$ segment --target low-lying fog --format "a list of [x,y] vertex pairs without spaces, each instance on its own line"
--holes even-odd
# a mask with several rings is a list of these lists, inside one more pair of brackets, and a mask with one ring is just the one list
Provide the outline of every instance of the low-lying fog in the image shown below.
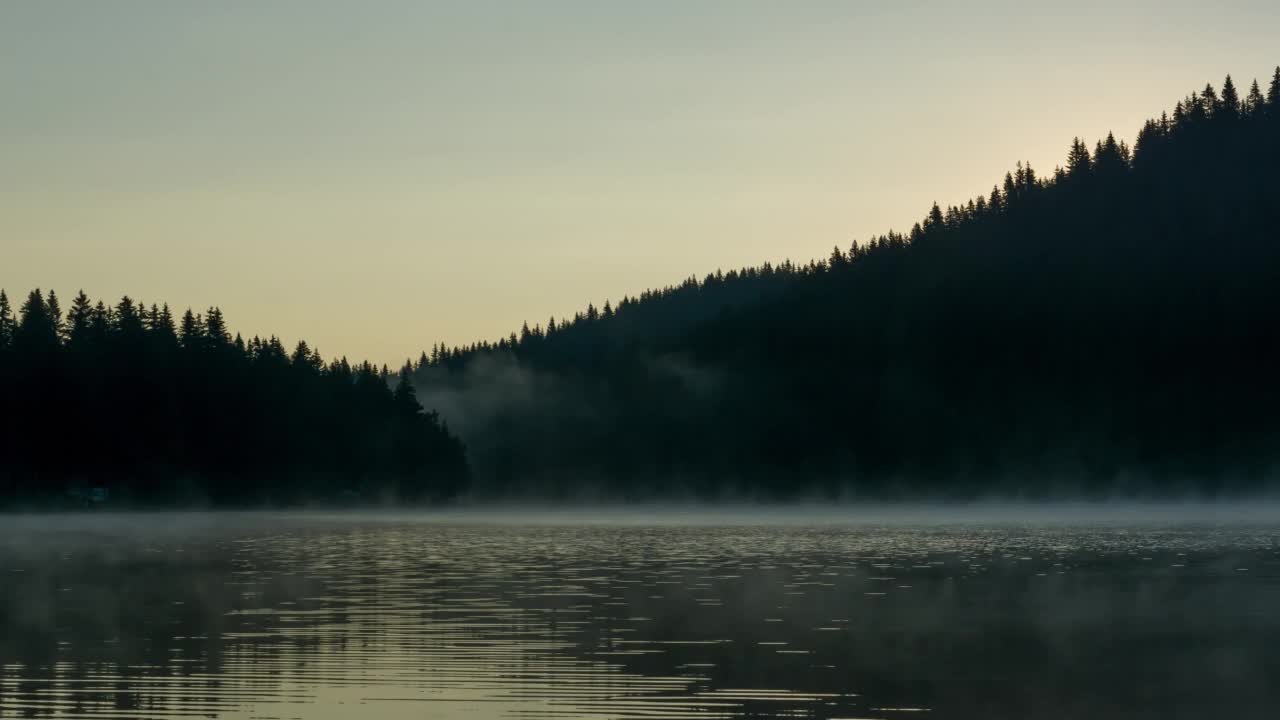
[[76,512],[64,513],[0,514],[0,532],[34,532],[89,528],[170,531],[175,532],[230,525],[275,524],[285,520],[351,522],[411,522],[457,524],[574,525],[769,525],[792,526],[849,525],[1019,524],[1034,525],[1214,524],[1233,523],[1280,525],[1280,499],[1210,502],[1016,502],[1000,501],[957,503],[860,503],[714,504],[662,503],[579,505],[529,503],[491,504],[442,508],[322,509],[308,510]]

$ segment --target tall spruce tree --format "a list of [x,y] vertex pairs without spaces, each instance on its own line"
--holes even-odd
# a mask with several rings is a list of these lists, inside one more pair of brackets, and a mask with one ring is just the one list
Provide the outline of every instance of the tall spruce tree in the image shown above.
[[92,303],[84,291],[80,290],[73,300],[67,314],[65,326],[65,335],[67,343],[72,350],[79,351],[86,349],[91,342],[93,329],[94,311]]
[[3,289],[0,289],[0,353],[6,350],[12,345],[15,328],[15,319],[13,315],[9,300]]
[[58,327],[40,290],[36,289],[29,293],[19,312],[19,317],[14,335],[14,346],[29,357],[35,358],[56,350],[60,343]]
[[231,345],[231,337],[220,309],[216,307],[210,307],[205,314],[205,340],[211,348],[221,349]]
[[1261,92],[1260,87],[1256,79],[1253,79],[1249,92],[1244,102],[1244,111],[1246,115],[1253,117],[1261,115],[1265,110],[1266,101]]
[[1238,93],[1230,75],[1227,75],[1223,84],[1219,101],[1215,109],[1215,115],[1225,120],[1234,120],[1240,115],[1241,105]]
[[1066,172],[1068,176],[1076,180],[1080,180],[1088,176],[1092,166],[1091,156],[1085,143],[1079,138],[1074,138],[1067,158]]
[[50,321],[53,325],[54,331],[60,340],[64,337],[64,319],[59,300],[55,291],[51,289],[48,293],[45,305]]
[[179,339],[182,346],[185,350],[192,351],[203,349],[205,336],[203,324],[200,317],[195,314],[189,308],[184,312],[179,329]]

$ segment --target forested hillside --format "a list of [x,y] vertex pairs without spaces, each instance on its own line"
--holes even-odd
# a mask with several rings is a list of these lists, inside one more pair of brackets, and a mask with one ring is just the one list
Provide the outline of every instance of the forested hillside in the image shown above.
[[1205,86],[1141,128],[1133,148],[1109,136],[1091,145],[1073,140],[1064,166],[1042,174],[1021,163],[987,193],[945,209],[937,205],[907,233],[893,232],[838,249],[823,261],[718,273],[522,330],[500,341],[424,352],[411,375],[426,404],[440,410],[467,441],[481,490],[499,494],[594,493],[635,497],[667,493],[789,495],[806,492],[1011,493],[1217,491],[1258,488],[1280,465],[1280,75],[1278,68],[1267,89]]
[[126,297],[110,308],[79,293],[64,315],[57,293],[34,290],[15,313],[4,291],[0,296],[0,506],[62,506],[102,500],[117,506],[172,504],[256,505],[270,503],[421,501],[451,496],[463,486],[468,476],[462,446],[432,413],[423,412],[406,377],[392,390],[387,373],[365,363],[353,366],[345,359],[327,363],[303,341],[289,354],[276,338],[244,340],[230,334],[218,308],[176,320],[167,307],[145,306]]
[[677,495],[783,497],[814,493],[974,495],[1255,490],[1271,483],[1280,462],[1280,79],[1278,68],[1267,89],[1205,86],[1141,128],[1133,148],[1109,136],[1092,144],[1073,140],[1064,166],[1044,175],[1021,163],[990,190],[960,205],[937,206],[913,228],[836,248],[822,260],[715,273],[531,326],[500,340],[458,348],[437,346],[394,376],[367,363],[326,362],[303,342],[290,353],[275,339],[232,337],[218,309],[174,319],[168,309],[124,299],[110,307],[79,294],[64,312],[56,293],[31,291],[16,309],[0,291],[0,505],[82,502],[88,488],[106,488],[113,502],[245,504],[430,500],[459,495],[649,497]]

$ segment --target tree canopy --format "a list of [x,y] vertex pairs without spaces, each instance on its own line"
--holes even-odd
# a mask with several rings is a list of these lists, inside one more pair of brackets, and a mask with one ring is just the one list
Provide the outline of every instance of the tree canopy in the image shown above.
[[0,504],[65,504],[92,488],[106,489],[113,501],[138,505],[170,503],[255,504],[259,503],[417,501],[447,497],[459,491],[468,476],[462,446],[433,412],[424,412],[404,371],[391,389],[388,370],[341,360],[326,362],[303,341],[290,354],[277,338],[233,338],[218,307],[199,314],[187,310],[177,323],[168,306],[146,305],[126,296],[110,307],[79,292],[64,315],[55,292],[30,291],[14,317],[7,295],[0,290],[0,475]]

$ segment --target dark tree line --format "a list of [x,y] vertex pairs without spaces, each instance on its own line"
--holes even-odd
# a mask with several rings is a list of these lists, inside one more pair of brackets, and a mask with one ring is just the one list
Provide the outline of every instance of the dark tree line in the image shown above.
[[1044,176],[1022,162],[988,193],[946,208],[936,205],[908,232],[883,234],[806,265],[765,266],[715,274],[517,332],[496,342],[424,352],[412,371],[419,391],[441,401],[472,449],[479,482],[494,492],[656,494],[675,490],[783,495],[815,489],[962,493],[1132,490],[1216,492],[1259,487],[1280,467],[1280,81],[1278,68],[1265,94],[1256,82],[1242,95],[1231,81],[1190,94],[1169,113],[1145,123],[1132,147],[1110,135],[1093,145],[1072,141],[1065,165]]
[[420,501],[453,495],[468,476],[462,447],[433,412],[423,412],[405,370],[392,386],[387,370],[341,360],[327,363],[303,341],[291,353],[276,339],[232,337],[219,308],[175,319],[168,307],[145,306],[126,297],[110,308],[79,293],[64,312],[57,293],[33,290],[15,311],[3,290],[0,299],[0,505],[57,505],[83,498],[96,488],[107,489],[109,502],[139,505],[206,502],[219,505],[340,501]]

